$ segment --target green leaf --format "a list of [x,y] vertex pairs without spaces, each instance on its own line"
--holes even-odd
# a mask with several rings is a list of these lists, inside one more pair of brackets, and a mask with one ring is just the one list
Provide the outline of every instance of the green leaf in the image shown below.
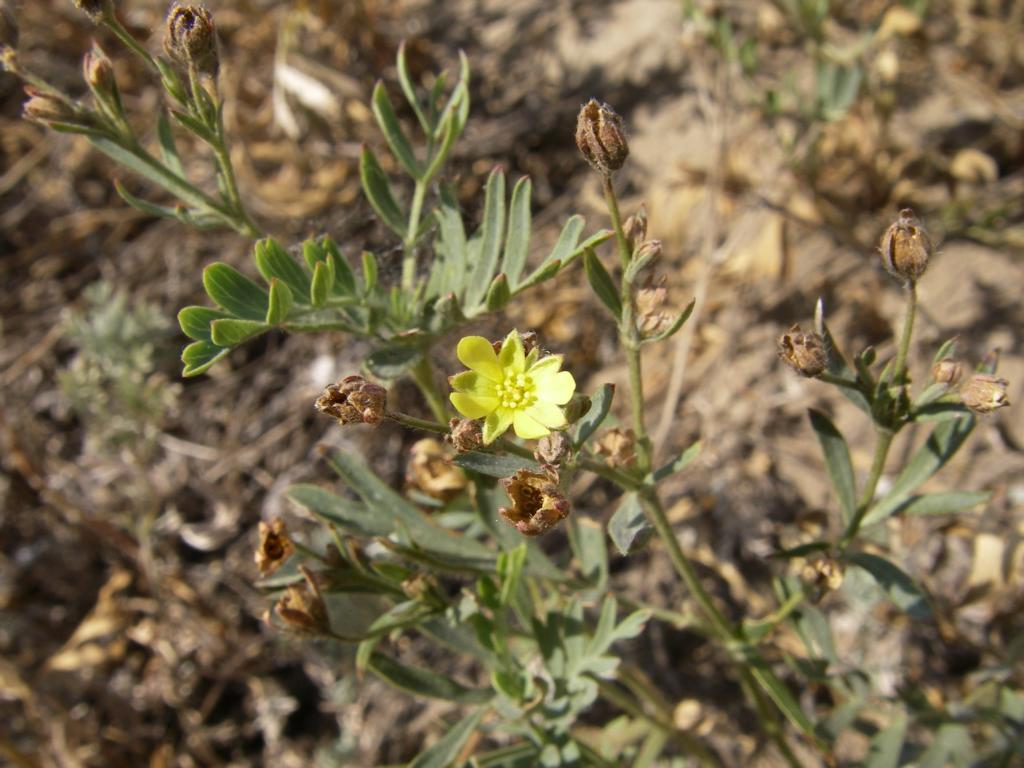
[[289,498],[329,524],[337,526],[343,531],[362,538],[369,538],[389,535],[394,529],[393,521],[387,516],[377,514],[355,500],[338,495],[318,486],[307,484],[299,484],[289,488],[287,494]]
[[502,268],[508,279],[509,285],[514,289],[518,284],[526,264],[531,230],[531,212],[530,207],[532,191],[532,185],[529,177],[524,176],[516,184],[513,190],[508,219],[508,228]]
[[182,220],[182,210],[168,207],[149,202],[133,195],[122,185],[120,181],[114,180],[114,187],[118,194],[127,204],[145,214],[156,217],[178,220]]
[[[815,329],[824,339],[824,346],[827,351],[827,371],[836,377],[853,381],[857,379],[855,372],[851,369],[844,356],[841,348],[836,342],[824,320],[823,302],[819,298],[815,310]],[[861,391],[845,387],[839,388],[840,393],[861,410],[869,416],[872,416],[872,406]]]
[[826,464],[826,468],[840,505],[843,523],[848,524],[854,517],[857,505],[854,475],[848,447],[845,439],[828,416],[822,412],[814,409],[808,410],[810,422],[818,438]]
[[505,176],[500,166],[492,170],[485,188],[485,194],[483,220],[479,232],[481,249],[467,287],[467,295],[466,306],[471,309],[482,303],[497,267],[503,235],[505,216]]
[[895,513],[916,516],[934,516],[959,513],[973,508],[988,501],[991,496],[991,492],[948,492],[913,496],[897,509]]
[[401,211],[392,193],[387,177],[372,151],[365,144],[361,152],[360,165],[360,176],[364,193],[380,220],[401,238],[405,239],[407,224]]
[[681,471],[699,456],[702,446],[699,440],[690,446],[678,457],[674,460],[665,464],[649,476],[651,480],[656,483]]
[[426,750],[420,754],[409,764],[408,768],[449,768],[459,756],[464,746],[478,726],[486,710],[481,707],[455,724],[445,735]]
[[600,591],[604,590],[607,581],[609,570],[607,547],[603,528],[599,523],[589,518],[576,515],[571,515],[569,523],[571,533],[570,542],[582,576],[591,586]]
[[607,416],[610,410],[616,387],[612,384],[603,384],[592,397],[590,408],[584,416],[580,418],[573,431],[573,443],[574,449],[578,450],[600,426]]
[[511,297],[509,287],[509,283],[504,273],[499,273],[493,280],[488,289],[485,303],[487,311],[498,311],[504,308],[508,303]]
[[528,551],[525,543],[521,543],[518,547],[498,554],[497,569],[501,585],[499,604],[506,607],[512,599],[518,586]]
[[275,277],[284,282],[290,288],[294,298],[304,303],[310,292],[310,276],[273,238],[267,238],[256,243],[254,250],[254,259],[258,270],[268,284]]
[[468,271],[466,265],[467,242],[463,222],[453,190],[446,184],[441,184],[440,203],[435,215],[437,219],[444,264],[443,276],[438,285],[437,292],[442,295],[453,292],[460,297],[465,296],[467,285]]
[[211,324],[211,339],[214,344],[223,347],[232,347],[244,342],[269,330],[269,326],[263,321],[244,320],[229,318],[214,320]]
[[493,691],[486,689],[470,689],[443,675],[421,668],[406,666],[380,653],[375,652],[370,656],[368,664],[369,669],[390,684],[419,696],[453,701],[465,705],[487,704],[493,697]]
[[161,111],[157,124],[157,131],[162,160],[165,166],[181,178],[186,179],[186,174],[180,156],[178,152],[172,130],[166,112]]
[[216,262],[204,268],[203,283],[207,294],[221,307],[236,317],[261,322],[265,319],[269,303],[269,295],[264,289],[227,264]]
[[325,260],[325,255],[324,250],[321,244],[312,239],[306,239],[301,246],[301,252],[307,268],[310,272],[314,271],[317,262]]
[[577,249],[577,243],[585,225],[585,220],[582,216],[574,215],[568,219],[564,225],[553,249],[537,269],[524,281],[515,288],[518,291],[541,282],[557,272],[559,268],[569,261]]
[[191,184],[162,166],[153,158],[136,154],[107,138],[90,135],[89,140],[97,148],[119,163],[172,193],[191,207],[209,209],[211,201]]
[[322,243],[324,251],[332,264],[335,281],[333,288],[334,292],[343,296],[350,296],[354,294],[356,285],[354,273],[348,262],[341,254],[333,240],[328,236],[323,239]]
[[432,128],[424,113],[421,105],[416,95],[414,86],[409,76],[405,53],[405,40],[399,46],[397,57],[397,69],[399,82],[406,99],[416,116],[425,135],[431,135]]
[[325,307],[334,279],[327,262],[320,261],[316,263],[310,287],[309,296],[311,304],[315,307],[320,308]]
[[642,340],[642,344],[656,343],[667,339],[671,337],[681,329],[691,315],[695,306],[695,298],[687,306],[673,321],[666,329],[655,335]]
[[211,341],[210,330],[210,324],[215,320],[229,318],[228,314],[211,308],[198,306],[188,306],[179,311],[178,318],[179,325],[187,337],[199,341]]
[[269,303],[265,321],[267,325],[279,326],[286,322],[293,303],[293,295],[287,284],[275,277],[270,279]]
[[825,746],[815,732],[814,725],[801,708],[789,689],[773,672],[765,660],[754,651],[748,659],[751,673],[763,689],[775,703],[790,722],[815,744],[821,748]]
[[642,506],[636,493],[630,492],[624,494],[615,512],[608,522],[608,533],[620,554],[624,556],[637,552],[644,548],[651,537],[652,529],[647,520]]
[[414,179],[420,179],[421,170],[408,140],[395,113],[384,84],[378,80],[372,95],[372,111],[383,134],[392,152],[405,170]]
[[472,451],[459,453],[451,461],[461,468],[491,477],[500,478],[510,477],[522,468],[537,472],[541,469],[538,463],[530,459],[512,455],[503,455]]
[[217,361],[226,355],[230,350],[216,345],[207,341],[197,341],[184,348],[181,359],[185,365],[182,375],[186,377],[196,376],[204,372]]
[[900,768],[900,758],[907,728],[907,716],[902,712],[897,712],[886,728],[878,732],[872,739],[862,768]]
[[925,443],[912,457],[884,497],[872,506],[864,517],[862,526],[872,525],[888,518],[905,502],[915,490],[943,466],[957,451],[973,429],[975,422],[974,417],[969,416],[957,420],[940,423],[932,432]]
[[418,344],[395,342],[390,342],[372,352],[365,360],[365,365],[369,371],[379,378],[390,381],[398,378],[407,372],[423,354],[422,347]]
[[622,304],[616,287],[611,277],[593,250],[589,248],[584,250],[584,266],[587,278],[594,292],[616,320],[621,320],[622,312]]
[[931,616],[931,610],[924,592],[920,588],[906,573],[889,561],[879,556],[867,553],[859,552],[848,556],[848,561],[868,572],[880,586],[893,604],[916,620],[925,620]]
[[933,366],[945,359],[954,357],[956,353],[956,348],[958,341],[958,337],[954,336],[942,344],[936,353],[933,359]]
[[376,259],[372,253],[368,251],[363,251],[361,255],[362,262],[363,282],[363,290],[365,295],[370,295],[376,288],[378,281],[378,268]]

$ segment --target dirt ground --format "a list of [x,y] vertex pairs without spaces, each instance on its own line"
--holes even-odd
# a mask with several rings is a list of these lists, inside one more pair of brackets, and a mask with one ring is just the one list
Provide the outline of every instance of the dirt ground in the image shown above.
[[[756,41],[757,66],[747,73],[723,61],[679,1],[209,0],[221,37],[227,126],[244,196],[260,224],[287,243],[329,232],[348,255],[395,245],[375,227],[359,189],[357,161],[361,141],[382,148],[367,103],[376,79],[394,83],[394,54],[405,38],[418,73],[454,66],[460,48],[472,63],[472,118],[452,164],[460,195],[469,209],[493,164],[533,178],[536,256],[551,245],[567,215],[585,213],[588,233],[604,226],[599,180],[579,157],[572,138],[577,109],[592,95],[613,105],[628,126],[632,157],[617,179],[627,213],[645,202],[675,305],[697,298],[695,317],[677,337],[645,360],[651,427],[664,455],[702,438],[700,463],[668,486],[670,513],[684,545],[707,568],[708,585],[735,614],[763,615],[774,607],[769,578],[786,567],[769,555],[829,522],[834,504],[805,409],[829,411],[851,442],[855,471],[867,473],[873,444],[870,425],[830,387],[794,376],[777,361],[774,338],[796,321],[809,326],[819,296],[834,334],[852,352],[871,344],[891,356],[902,296],[875,256],[879,236],[903,205],[914,206],[941,247],[920,287],[922,310],[910,371],[923,380],[938,344],[955,334],[970,365],[997,348],[1012,405],[983,420],[964,449],[929,489],[991,489],[991,502],[957,518],[914,518],[889,530],[893,556],[934,595],[938,621],[914,625],[882,602],[863,614],[836,597],[826,604],[842,655],[890,690],[916,685],[938,701],[950,701],[1024,629],[1024,425],[1021,384],[1024,380],[1024,2],[931,1],[923,24],[889,1],[837,2],[825,30],[836,46],[853,46],[870,31],[861,96],[831,121],[809,119],[790,103],[767,117],[764,94],[785,82],[806,93],[814,75],[804,39],[773,2],[698,2],[698,8],[731,17],[736,37]],[[285,637],[265,627],[253,553],[257,521],[280,515],[315,537],[282,492],[295,481],[335,482],[316,447],[325,444],[363,452],[382,473],[400,483],[413,436],[391,426],[342,432],[311,409],[321,387],[357,367],[365,348],[339,334],[266,338],[241,348],[203,377],[181,381],[176,311],[204,301],[199,274],[214,259],[252,271],[248,242],[232,233],[195,231],[144,216],[123,204],[112,185],[157,194],[79,139],[20,119],[24,94],[13,75],[0,76],[0,761],[16,766],[371,766],[406,761],[439,732],[448,705],[412,701],[373,679],[355,680],[351,649]],[[149,383],[160,405],[130,421],[132,440],[114,441],[101,387],[78,401],[60,382],[81,348],[68,324],[97,280],[155,307],[171,328],[153,348]],[[698,699],[700,729],[729,765],[774,765],[726,663],[695,635],[658,624],[622,651],[676,702]],[[564,353],[583,390],[625,379],[609,324],[576,274],[563,276],[477,332],[498,337],[511,325],[538,330],[548,348]],[[95,37],[113,57],[129,111],[145,122],[161,98],[152,78],[66,0],[14,1],[24,64],[80,96],[80,58]],[[677,604],[683,598],[663,552],[658,547],[613,566],[621,585],[651,603]],[[163,1],[125,0],[118,4],[130,29],[157,51]],[[606,519],[612,507],[600,484],[584,489],[575,513]],[[320,81],[328,97],[311,94],[281,74],[283,68]],[[891,453],[895,468],[922,434],[912,428]],[[412,387],[400,382],[393,397],[421,409]],[[587,724],[598,726],[613,716],[597,707]]]

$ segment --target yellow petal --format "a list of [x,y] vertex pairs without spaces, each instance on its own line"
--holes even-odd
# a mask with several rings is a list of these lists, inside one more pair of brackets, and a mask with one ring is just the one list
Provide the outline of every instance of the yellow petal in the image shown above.
[[513,418],[513,424],[515,432],[519,437],[526,439],[534,439],[546,436],[550,433],[550,430],[534,418],[524,411],[516,411]]
[[454,390],[461,392],[482,396],[496,396],[495,383],[488,379],[473,371],[465,371],[449,378],[449,383]]
[[457,392],[450,394],[450,400],[457,410],[465,417],[471,419],[481,418],[493,412],[498,405],[499,401],[497,397],[491,397]]
[[513,329],[507,336],[503,342],[498,358],[498,363],[506,372],[523,373],[525,370],[525,356],[523,344],[517,330]]
[[487,339],[479,336],[470,336],[462,338],[459,342],[456,350],[458,359],[468,368],[495,382],[499,382],[503,379],[501,367],[491,344]]
[[558,405],[543,400],[538,400],[524,412],[541,424],[550,429],[554,429],[562,427],[566,425],[566,419],[562,410]]
[[499,409],[487,415],[482,432],[483,444],[488,445],[507,430],[513,420],[513,413],[507,409]]
[[567,371],[562,371],[544,379],[542,383],[535,380],[537,399],[560,405],[564,405],[571,399],[575,391],[576,383],[571,373]]

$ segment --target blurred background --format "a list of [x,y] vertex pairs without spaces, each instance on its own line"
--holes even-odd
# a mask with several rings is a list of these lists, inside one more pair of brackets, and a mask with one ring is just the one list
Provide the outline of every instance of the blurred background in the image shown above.
[[[704,439],[700,465],[669,485],[670,516],[720,599],[759,615],[771,610],[772,551],[826,525],[833,503],[805,409],[825,408],[847,435],[859,473],[870,465],[871,428],[829,388],[794,376],[776,361],[774,339],[794,322],[809,324],[819,296],[835,336],[852,351],[872,344],[889,356],[902,297],[876,258],[878,238],[904,205],[916,209],[940,247],[919,288],[923,307],[910,371],[923,380],[939,343],[956,334],[968,365],[997,348],[1013,405],[986,419],[933,488],[990,489],[986,507],[959,518],[904,519],[890,540],[898,562],[934,594],[937,622],[912,624],[883,602],[866,611],[829,605],[840,656],[866,668],[882,694],[914,686],[936,704],[955,698],[974,672],[1000,659],[1024,623],[1024,420],[1019,404],[1024,373],[1024,3],[1019,0],[798,1],[364,0],[209,0],[220,35],[227,129],[243,195],[257,221],[286,243],[329,232],[348,257],[370,248],[395,267],[394,243],[376,225],[359,189],[357,158],[362,141],[384,151],[367,103],[375,80],[395,84],[394,56],[403,39],[416,77],[455,66],[460,48],[472,62],[472,113],[449,170],[469,214],[493,165],[533,178],[536,256],[549,249],[568,214],[586,214],[588,233],[605,226],[599,181],[572,143],[576,111],[591,96],[610,103],[626,120],[632,156],[615,180],[627,215],[645,203],[674,306],[697,299],[696,321],[645,361],[652,429],[665,452]],[[180,379],[178,308],[204,302],[202,266],[219,259],[251,273],[250,243],[230,232],[197,232],[129,209],[113,189],[117,178],[135,193],[157,194],[77,137],[53,133],[20,117],[24,94],[16,77],[0,75],[0,763],[21,766],[369,766],[406,761],[438,733],[449,704],[416,702],[371,679],[355,680],[351,649],[282,635],[266,627],[253,557],[257,521],[282,515],[301,538],[305,524],[281,495],[295,481],[335,482],[316,450],[323,443],[363,452],[384,476],[402,486],[413,436],[392,426],[340,431],[311,408],[319,389],[356,368],[365,350],[342,335],[262,337],[197,379]],[[698,635],[656,623],[623,652],[661,685],[675,710],[737,765],[771,764],[739,688]],[[150,130],[162,93],[148,72],[67,0],[14,0],[22,64],[78,97],[85,93],[79,62],[95,38],[112,56],[129,113]],[[476,332],[498,337],[511,326],[538,331],[547,348],[564,354],[583,391],[624,379],[610,326],[581,281],[564,275]],[[612,561],[621,587],[655,604],[683,599],[663,552]],[[159,50],[166,2],[119,0],[123,21],[151,50]],[[612,510],[600,484],[585,490],[576,511],[603,520]],[[421,407],[412,388],[400,383],[392,395],[414,413]],[[920,433],[907,429],[892,456],[899,463]],[[614,715],[597,707],[586,725],[599,727]],[[194,172],[209,168],[193,146]]]

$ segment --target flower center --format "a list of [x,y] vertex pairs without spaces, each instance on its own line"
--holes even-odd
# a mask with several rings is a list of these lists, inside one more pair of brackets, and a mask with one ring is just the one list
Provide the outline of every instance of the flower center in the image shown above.
[[534,383],[532,378],[523,373],[507,373],[497,388],[497,393],[500,400],[500,406],[507,409],[516,410],[527,408],[535,402],[536,398],[534,390]]

